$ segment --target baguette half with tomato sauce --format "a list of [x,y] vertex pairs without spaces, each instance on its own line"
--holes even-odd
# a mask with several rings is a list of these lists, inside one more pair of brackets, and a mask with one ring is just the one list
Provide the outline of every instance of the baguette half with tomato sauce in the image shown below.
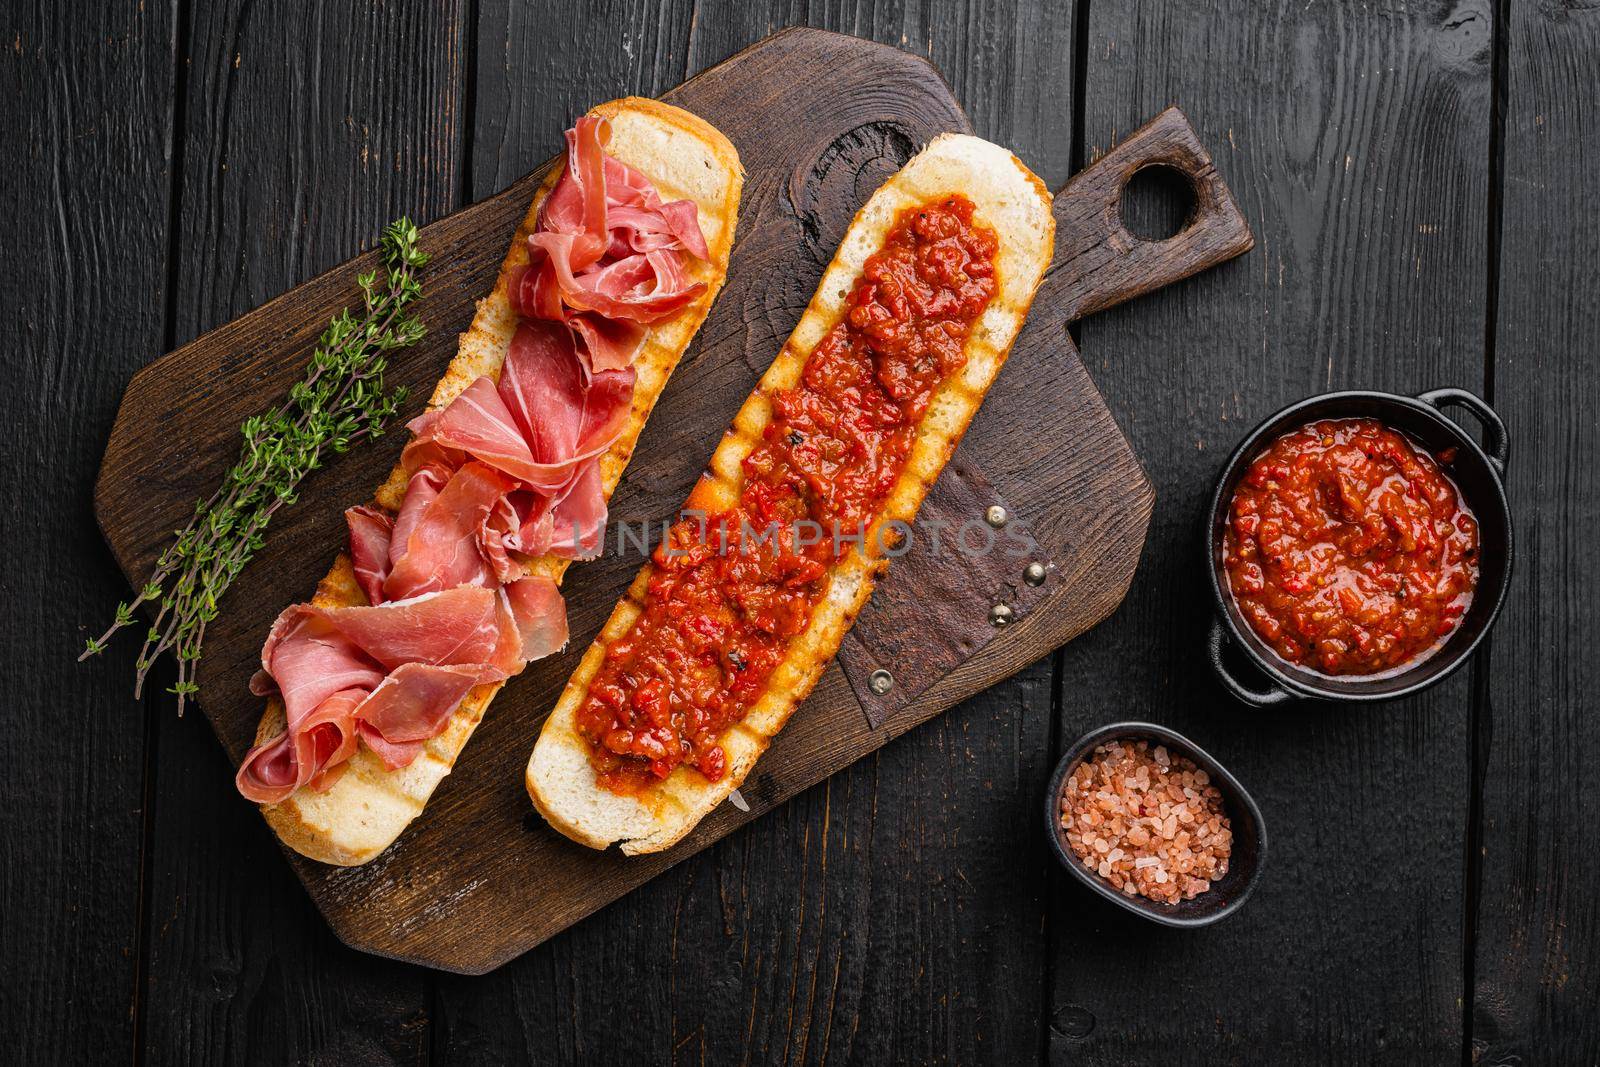
[[[649,99],[624,98],[598,106],[589,113],[610,123],[604,154],[642,174],[664,201],[692,200],[708,254],[705,259],[685,257],[689,284],[704,283],[701,295],[666,319],[651,324],[633,358],[634,390],[608,447],[599,455],[598,476],[603,499],[609,499],[631,457],[641,431],[675,367],[704,320],[726,277],[743,183],[742,167],[733,144],[713,126],[687,111]],[[441,732],[427,739],[409,764],[392,770],[363,742],[331,786],[321,790],[303,785],[282,801],[260,805],[267,821],[285,844],[304,855],[329,864],[356,865],[368,862],[390,845],[419,813],[454,764],[504,680],[475,685],[450,715]],[[498,379],[520,319],[511,288],[530,261],[529,237],[540,223],[541,210],[567,166],[558,164],[537,189],[525,218],[512,239],[492,293],[478,302],[475,318],[431,398],[429,413],[444,409],[480,377]],[[348,552],[341,552],[310,603],[317,609],[370,604]],[[409,471],[398,465],[373,502],[387,514],[399,513],[406,498]],[[262,716],[256,738],[258,746],[284,734],[286,722],[283,701],[274,695]],[[546,554],[519,560],[531,575],[545,575],[558,584],[571,558]]]
[[[939,136],[880,187],[857,214],[796,328],[737,415],[685,506],[705,516],[849,514],[866,536],[823,553],[801,549],[743,585],[730,563],[681,563],[658,547],[585,654],[541,732],[526,770],[531,801],[558,832],[593,849],[618,844],[626,855],[661,851],[678,842],[745,780],[763,751],[814,686],[886,569],[894,524],[909,524],[962,437],[1008,355],[1053,254],[1052,200],[1044,184],[1010,152],[973,136]],[[992,287],[980,311],[967,311],[964,326],[942,326],[959,354],[917,399],[905,370],[862,337],[899,304],[903,289],[879,252],[893,244],[918,271],[939,272],[938,257],[954,260],[951,294],[973,294],[979,256],[955,250],[921,253],[943,237],[977,248],[959,220],[963,211],[971,231],[992,234]],[[888,462],[867,457],[900,432],[899,468],[888,468],[854,513],[847,492],[815,481],[837,463],[809,452],[807,433],[832,425],[826,448],[858,465]],[[896,397],[904,429],[893,430],[894,413],[873,416],[873,446],[850,444],[849,397]],[[922,230],[923,221],[941,210],[955,230]],[[925,293],[919,306],[934,318],[940,305]],[[676,550],[695,547],[676,526]],[[723,728],[706,709],[713,707],[732,718]],[[714,576],[694,577],[694,567],[719,567]],[[865,374],[879,383],[855,390]],[[874,335],[893,339],[893,324]],[[811,592],[784,600],[787,589]],[[822,579],[804,568],[822,565]],[[740,552],[752,541],[739,533]]]

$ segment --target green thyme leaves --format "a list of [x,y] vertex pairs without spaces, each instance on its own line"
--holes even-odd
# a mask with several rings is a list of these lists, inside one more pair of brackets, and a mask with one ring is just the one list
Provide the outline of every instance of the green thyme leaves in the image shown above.
[[140,607],[154,614],[136,665],[135,698],[141,697],[150,668],[164,652],[172,652],[179,668],[177,681],[170,691],[177,695],[179,714],[196,691],[195,668],[201,654],[206,626],[216,615],[222,595],[263,543],[268,524],[276,510],[295,502],[300,481],[328,458],[383,433],[406,399],[404,388],[387,389],[383,381],[389,351],[415,344],[426,332],[411,306],[422,293],[418,273],[430,258],[418,248],[417,226],[404,217],[387,227],[381,240],[381,268],[357,277],[363,303],[359,315],[346,308],[333,318],[319,340],[303,376],[279,407],[244,421],[239,458],[211,498],[198,502],[192,519],[161,554],[151,577],[132,601],[118,605],[114,621],[103,635],[88,640],[79,661],[104,651],[113,634],[132,625]]

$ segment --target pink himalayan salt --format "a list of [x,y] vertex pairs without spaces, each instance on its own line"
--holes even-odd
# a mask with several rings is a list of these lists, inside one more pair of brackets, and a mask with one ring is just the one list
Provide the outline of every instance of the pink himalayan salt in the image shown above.
[[1175,757],[1159,744],[1152,750],[1148,741],[1100,743],[1068,776],[1061,797],[1061,823],[1069,846],[1084,866],[1123,892],[1170,904],[1200,895],[1227,872],[1233,836],[1220,792],[1206,773],[1184,757]]

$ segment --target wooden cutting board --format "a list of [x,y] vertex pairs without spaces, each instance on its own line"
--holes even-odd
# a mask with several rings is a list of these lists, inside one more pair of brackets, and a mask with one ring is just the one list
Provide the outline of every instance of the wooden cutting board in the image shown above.
[[[974,555],[970,567],[918,551],[897,562],[841,654],[742,789],[749,811],[726,804],[669,853],[635,858],[578,847],[546,827],[524,795],[523,768],[545,713],[640,562],[633,554],[574,566],[565,582],[574,639],[567,653],[535,663],[504,689],[426,811],[386,853],[365,867],[340,870],[285,853],[338,936],[356,948],[462,973],[480,973],[505,962],[917,724],[1020,669],[1105,618],[1122,599],[1139,558],[1153,502],[1152,488],[1084,370],[1065,328],[1069,321],[1215,265],[1251,247],[1250,232],[1183,116],[1171,108],[1072,181],[1056,199],[1057,257],[1006,368],[918,521],[936,516],[958,527],[999,504],[1035,541],[1025,557]],[[726,425],[793,327],[854,213],[878,185],[934,134],[971,127],[934,67],[891,48],[821,31],[791,30],[771,37],[670,92],[664,98],[704,116],[734,140],[748,173],[729,282],[658,406],[611,507],[614,519],[658,520],[675,515]],[[94,498],[99,523],[129,581],[140,585],[168,536],[236,458],[238,425],[293,384],[328,317],[355,298],[355,275],[372,263],[367,254],[148,365],[130,383],[111,435]],[[282,607],[309,596],[344,537],[343,508],[367,500],[393,464],[405,435],[392,434],[309,477],[298,504],[279,515],[264,548],[235,584],[207,635],[198,700],[236,765],[250,743],[262,707],[246,688],[269,624]],[[395,360],[390,380],[410,386],[418,408],[449,360],[478,298],[490,289],[507,243],[543,171],[422,230],[421,246],[432,254],[421,311],[431,334]],[[1139,242],[1119,222],[1120,189],[1136,169],[1159,162],[1187,173],[1197,198],[1189,226],[1167,241]],[[880,694],[869,679],[882,667],[896,682]],[[1041,586],[1023,580],[1028,562],[1045,568]],[[991,625],[995,604],[1011,610],[1011,625]]]

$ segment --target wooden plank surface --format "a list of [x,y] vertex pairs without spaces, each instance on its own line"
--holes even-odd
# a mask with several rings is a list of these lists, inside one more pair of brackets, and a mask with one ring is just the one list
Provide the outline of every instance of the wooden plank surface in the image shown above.
[[[464,145],[465,5],[311,5],[293,19],[244,1],[196,4],[188,15],[180,107],[185,119],[175,221],[174,339],[182,344],[355,254],[401,212],[426,221],[462,205],[458,161]],[[232,775],[202,714],[175,719],[163,699],[152,771],[155,785],[149,906],[150,937],[143,1052],[148,1062],[373,1063],[418,1061],[428,1049],[426,976],[339,945],[283,862],[273,835],[249,807],[218,801],[233,791]],[[309,555],[315,542],[292,523],[282,533]],[[231,444],[204,456],[218,470],[233,462]]]
[[0,292],[0,318],[8,328],[0,415],[8,428],[0,454],[17,479],[0,516],[0,584],[7,605],[0,670],[7,711],[0,719],[6,778],[0,813],[0,1047],[28,1062],[112,1062],[134,1048],[143,950],[140,910],[145,832],[145,720],[162,714],[159,699],[140,705],[130,696],[134,650],[124,646],[82,669],[72,662],[79,648],[109,621],[123,586],[103,553],[87,503],[95,471],[92,441],[103,439],[123,385],[149,352],[169,345],[163,327],[169,175],[165,159],[171,126],[172,12],[109,2],[77,6],[6,5],[0,16],[0,83],[7,101],[0,118],[9,159],[0,172],[0,226],[9,261]]
[[1479,386],[1483,373],[1490,64],[1487,19],[1405,3],[1315,5],[1227,0],[1180,6],[1095,0],[1088,29],[1085,139],[1091,157],[1154,105],[1175,100],[1193,116],[1259,236],[1253,254],[1182,287],[1087,320],[1080,331],[1087,364],[1157,485],[1157,508],[1138,580],[1116,619],[1064,650],[1061,736],[1066,742],[1107,719],[1149,717],[1186,733],[1225,761],[1261,804],[1271,835],[1271,858],[1248,908],[1216,928],[1190,933],[1147,929],[1129,916],[1063,888],[1052,913],[1051,1055],[1090,1062],[1268,1063],[1448,1062],[1461,1056],[1464,881],[1471,688],[1466,672],[1419,698],[1376,707],[1251,710],[1233,703],[1209,675],[1201,638],[1210,612],[1198,529],[1216,473],[1240,437],[1280,407],[1315,393],[1352,385],[1414,392],[1439,385]]
[[[1132,6],[1101,0],[1076,41],[1070,4],[622,2],[581,6],[593,39],[557,4],[478,0],[464,9],[456,203],[490,194],[551,152],[557,127],[578,105],[625,90],[659,91],[782,25],[809,20],[934,56],[980,133],[1011,143],[1051,184],[1160,104],[1186,103],[1218,158],[1265,243],[1245,264],[1083,327],[1086,358],[1164,496],[1132,601],[1053,669],[1043,663],[908,735],[492,976],[443,979],[357,957],[330,938],[248,811],[194,839],[143,832],[139,812],[142,710],[126,699],[131,649],[84,669],[61,653],[102,619],[124,588],[88,526],[88,481],[123,382],[152,353],[304,279],[368,241],[390,210],[427,208],[414,177],[344,175],[303,193],[312,210],[353,213],[306,259],[232,231],[293,216],[259,210],[195,220],[165,276],[168,128],[178,74],[243,26],[260,35],[267,7],[123,2],[9,6],[0,18],[0,74],[21,104],[5,116],[18,156],[1,177],[0,236],[28,258],[0,290],[16,334],[7,407],[12,455],[47,472],[32,522],[8,514],[5,588],[17,605],[3,668],[18,711],[0,729],[21,776],[3,824],[0,1037],[27,1062],[108,1061],[162,1013],[149,1061],[502,1062],[618,1051],[648,1060],[1131,1062],[1160,1034],[1181,1062],[1438,1062],[1594,1062],[1596,910],[1583,843],[1597,725],[1584,711],[1593,610],[1579,532],[1595,511],[1591,263],[1600,253],[1593,217],[1594,5],[1509,0],[1441,5],[1196,4],[1148,12],[1136,38],[1102,27],[1130,22]],[[1487,302],[1452,272],[1499,292],[1493,392],[1515,433],[1511,486],[1521,537],[1516,585],[1475,689],[1431,704],[1258,720],[1222,705],[1189,650],[1180,554],[1195,535],[1184,513],[1227,445],[1273,404],[1324,387],[1330,354],[1342,381],[1404,385],[1413,358],[1483,354],[1449,318],[1461,308],[1487,334]],[[1061,733],[1128,713],[1173,722],[1215,747],[1267,804],[1275,844],[1262,894],[1226,925],[1191,939],[1108,920],[1050,868],[1029,815]],[[274,67],[255,71],[254,122],[300,135],[300,172],[378,109],[358,85],[416,75],[414,48],[449,49],[436,34],[377,47],[407,15],[386,4],[381,19],[326,16],[289,4]],[[228,772],[198,715],[175,726],[158,696],[163,784],[191,808],[227,807]],[[201,285],[206,242],[231,239],[279,262],[178,331],[161,309],[179,274]],[[1357,829],[1387,850],[1398,831],[1437,861],[1419,877],[1440,899],[1421,909],[1416,887],[1346,876],[1350,788],[1372,796]],[[187,923],[137,1002],[139,839],[154,838],[171,898],[152,924]],[[1477,710],[1483,889],[1439,813],[1466,793],[1475,753],[1438,754]],[[1494,172],[1480,33],[1503,14],[1506,181]],[[216,158],[220,127],[190,127],[226,107],[227,79],[212,77],[212,93],[180,117],[188,157]],[[379,130],[417,140],[441,84],[387,115]],[[1398,242],[1414,226],[1415,280],[1403,280],[1383,242]],[[1393,799],[1398,775],[1416,775],[1420,821]],[[1075,90],[1110,75],[1118,89],[1098,105]],[[44,550],[62,561],[48,586],[27,558]],[[1442,1008],[1449,982],[1470,998],[1453,1025]],[[1504,204],[1505,238],[1497,259],[1484,236]],[[76,254],[90,248],[117,254],[116,271]],[[1190,456],[1165,419],[1207,444]],[[1387,368],[1380,340],[1397,342],[1406,362]],[[79,306],[114,310],[91,325],[72,318]],[[1247,384],[1240,406],[1214,381]],[[246,932],[274,909],[270,938]],[[1352,263],[1368,236],[1381,254]]]
[[1600,8],[1592,4],[1542,5],[1514,4],[1504,38],[1505,102],[1502,140],[1504,179],[1498,201],[1499,277],[1493,372],[1486,384],[1512,432],[1508,491],[1517,521],[1518,552],[1510,597],[1483,667],[1477,771],[1482,786],[1471,1047],[1474,1063],[1600,1063],[1600,895],[1588,879],[1600,876],[1593,817],[1600,808],[1600,780],[1592,773],[1600,742],[1594,711],[1600,664],[1591,642],[1600,627],[1593,532],[1600,520],[1600,353],[1600,294],[1594,263],[1600,240],[1600,116],[1593,105],[1600,69]]

